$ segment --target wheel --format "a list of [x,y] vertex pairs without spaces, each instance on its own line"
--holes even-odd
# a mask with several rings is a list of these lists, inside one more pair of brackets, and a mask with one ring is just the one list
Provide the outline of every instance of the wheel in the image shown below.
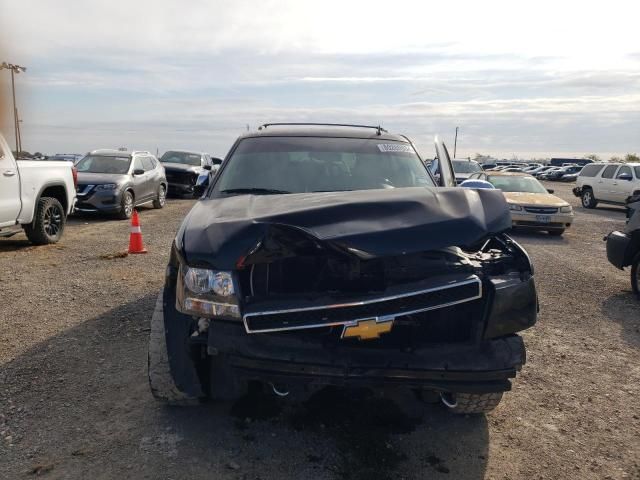
[[441,393],[441,400],[453,414],[480,414],[489,412],[495,409],[501,401],[503,394],[501,391],[496,393],[477,394],[473,393]]
[[554,236],[561,236],[564,234],[565,230],[566,229],[556,229],[554,230],[549,230],[548,233],[549,235]]
[[153,207],[156,209],[160,209],[164,207],[166,202],[166,188],[165,186],[161,184],[158,189],[157,196],[155,200],[153,202]]
[[57,199],[49,197],[43,197],[38,201],[32,223],[24,226],[24,231],[31,243],[38,245],[50,244],[58,242],[62,236],[66,219],[64,210],[61,204]]
[[598,202],[595,197],[591,188],[584,188],[582,192],[581,198],[583,207],[586,208],[591,209],[596,207]]
[[122,196],[121,201],[121,208],[119,214],[119,218],[124,219],[128,219],[132,216],[134,208],[134,201],[133,194],[129,191],[125,191]]
[[178,389],[174,381],[170,368],[167,351],[165,332],[163,306],[163,292],[161,291],[158,297],[152,317],[149,337],[148,356],[148,379],[151,392],[156,399],[170,405],[193,405],[199,403],[198,399],[187,395]]
[[637,253],[632,262],[631,275],[631,281],[632,289],[636,296],[640,299],[640,253]]

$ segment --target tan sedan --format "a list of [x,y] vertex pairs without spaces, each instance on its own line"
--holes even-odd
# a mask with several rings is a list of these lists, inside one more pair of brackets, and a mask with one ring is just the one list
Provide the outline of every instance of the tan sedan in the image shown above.
[[488,181],[496,188],[502,190],[508,203],[511,214],[513,227],[545,231],[552,235],[559,236],[563,234],[565,230],[571,226],[574,216],[571,205],[567,202],[552,194],[554,191],[549,191],[534,177],[525,173],[515,172],[483,172],[474,175],[473,178]]

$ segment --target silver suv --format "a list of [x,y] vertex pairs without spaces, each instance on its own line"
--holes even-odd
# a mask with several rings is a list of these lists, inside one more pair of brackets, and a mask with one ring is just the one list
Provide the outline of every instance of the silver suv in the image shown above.
[[640,163],[594,163],[584,167],[577,179],[573,192],[576,196],[581,197],[583,208],[594,208],[600,203],[624,205],[627,198],[640,191]]

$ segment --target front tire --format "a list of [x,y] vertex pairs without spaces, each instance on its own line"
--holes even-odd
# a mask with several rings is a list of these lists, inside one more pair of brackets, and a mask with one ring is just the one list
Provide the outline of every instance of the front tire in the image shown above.
[[168,357],[165,332],[163,304],[163,291],[161,291],[156,302],[151,321],[148,350],[148,379],[151,392],[156,399],[164,403],[171,405],[194,405],[199,403],[198,399],[187,395],[178,389],[172,376]]
[[556,229],[554,230],[549,230],[548,233],[551,236],[555,236],[559,237],[563,235],[565,233],[565,229]]
[[153,207],[156,209],[160,209],[164,207],[166,203],[166,188],[165,186],[161,184],[158,189],[157,196],[155,200],[153,202]]
[[475,393],[441,393],[441,400],[450,411],[455,414],[480,414],[487,413],[495,409],[501,401],[503,394],[501,391],[496,393],[477,394]]
[[132,216],[134,208],[134,198],[132,192],[127,190],[123,194],[121,200],[121,208],[119,214],[119,219],[128,219]]
[[631,280],[632,290],[639,300],[640,298],[640,253],[637,253],[632,262],[631,275]]
[[588,209],[592,209],[596,207],[598,202],[595,197],[591,188],[583,188],[581,196],[582,206]]
[[24,226],[24,230],[27,237],[33,245],[41,245],[57,243],[62,236],[66,220],[65,212],[61,204],[56,198],[48,197],[43,197],[38,201],[32,223]]

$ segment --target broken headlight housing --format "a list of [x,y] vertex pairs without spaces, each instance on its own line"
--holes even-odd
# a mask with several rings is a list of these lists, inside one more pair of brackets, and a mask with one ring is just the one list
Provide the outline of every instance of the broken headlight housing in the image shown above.
[[181,264],[179,271],[176,292],[176,308],[183,313],[199,317],[231,319],[240,319],[240,314],[232,273],[228,271],[222,271],[190,267]]

